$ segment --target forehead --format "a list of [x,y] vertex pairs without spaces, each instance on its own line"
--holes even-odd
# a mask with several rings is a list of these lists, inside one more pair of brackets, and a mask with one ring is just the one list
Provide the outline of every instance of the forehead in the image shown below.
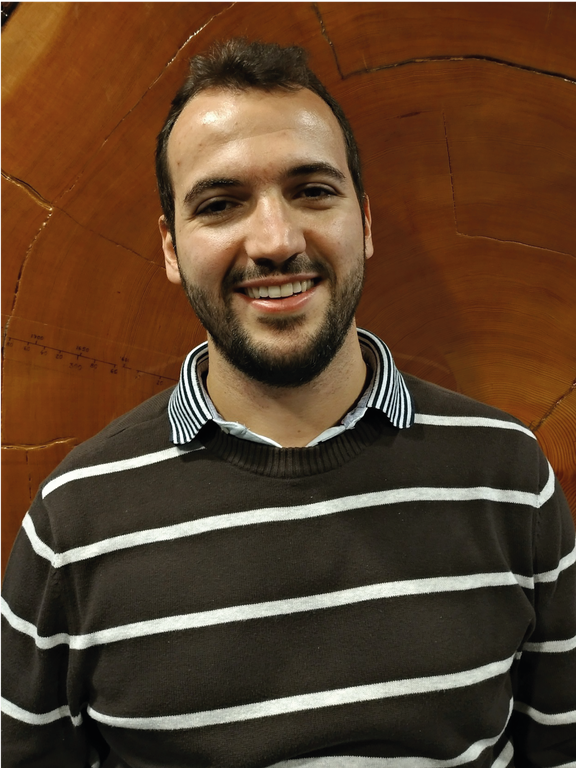
[[175,123],[168,142],[168,162],[173,181],[177,188],[180,176],[206,172],[225,171],[227,165],[241,162],[245,165],[250,162],[257,163],[325,161],[334,164],[344,173],[348,171],[344,139],[340,126],[328,105],[312,91],[303,89],[293,92],[280,91],[266,92],[251,90],[239,92],[219,89],[211,89],[202,92],[189,101]]

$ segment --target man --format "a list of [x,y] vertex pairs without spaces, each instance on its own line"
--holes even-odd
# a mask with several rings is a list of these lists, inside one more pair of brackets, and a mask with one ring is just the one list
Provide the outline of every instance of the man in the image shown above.
[[42,487],[15,545],[5,586],[5,766],[191,767],[434,768],[453,766],[576,766],[576,574],[574,530],[565,500],[531,432],[506,414],[398,372],[385,345],[371,333],[356,330],[354,316],[372,247],[370,209],[362,185],[357,149],[345,115],[308,69],[301,49],[233,41],[192,61],[190,77],[176,98],[158,143],[157,166],[163,210],[160,225],[168,279],[182,284],[209,338],[186,359],[178,386],[151,399],[75,450]]

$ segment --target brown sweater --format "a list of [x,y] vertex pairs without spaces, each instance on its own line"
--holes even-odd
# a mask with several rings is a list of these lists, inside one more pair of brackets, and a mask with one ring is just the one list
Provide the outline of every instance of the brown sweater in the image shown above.
[[416,408],[416,424],[406,431],[393,428],[382,414],[371,410],[355,428],[313,448],[281,449],[239,440],[208,424],[195,441],[181,448],[171,445],[166,409],[170,391],[154,397],[72,452],[44,485],[25,520],[10,560],[4,586],[3,768],[71,768],[101,765],[107,768],[261,768],[449,768],[453,766],[576,766],[576,574],[574,528],[564,497],[533,437],[511,416],[406,375]]

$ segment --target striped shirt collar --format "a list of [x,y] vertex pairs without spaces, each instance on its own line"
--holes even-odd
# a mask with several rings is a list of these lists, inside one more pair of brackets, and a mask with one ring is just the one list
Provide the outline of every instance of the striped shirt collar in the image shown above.
[[[372,380],[362,399],[362,407],[380,409],[396,428],[409,428],[414,420],[414,410],[411,396],[403,377],[396,367],[389,349],[377,336],[363,329],[358,329],[358,335],[363,355],[373,371]],[[203,383],[202,376],[208,367],[208,345],[205,341],[190,352],[182,365],[179,382],[171,395],[168,407],[168,413],[171,426],[172,442],[178,446],[191,442],[205,424],[214,419],[215,410]]]

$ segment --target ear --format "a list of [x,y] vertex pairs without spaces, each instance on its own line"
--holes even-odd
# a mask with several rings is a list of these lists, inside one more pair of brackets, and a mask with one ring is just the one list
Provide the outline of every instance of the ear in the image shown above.
[[166,273],[169,281],[175,284],[181,284],[181,278],[175,249],[172,236],[169,230],[165,217],[162,215],[159,219],[159,227],[162,241],[162,245],[165,261]]
[[372,220],[369,199],[365,194],[363,203],[364,217],[365,217],[364,226],[365,254],[365,258],[368,259],[372,256],[374,251],[371,230],[371,224]]

